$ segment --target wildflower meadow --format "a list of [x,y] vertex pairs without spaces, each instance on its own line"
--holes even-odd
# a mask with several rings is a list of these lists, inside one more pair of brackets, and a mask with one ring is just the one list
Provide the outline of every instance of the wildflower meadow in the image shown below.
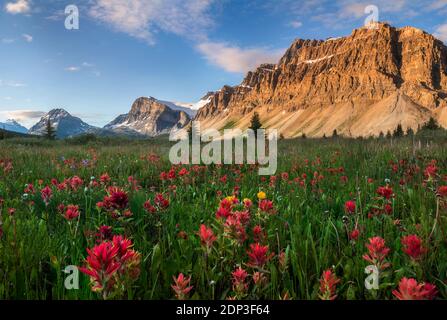
[[302,300],[426,300],[447,298],[446,278],[447,274],[447,139],[440,137],[421,141],[415,138],[350,140],[339,138],[282,140],[278,142],[278,169],[275,175],[259,176],[257,165],[172,165],[168,159],[170,143],[164,139],[138,140],[49,141],[19,138],[0,142],[0,299],[107,300],[117,299],[246,300]]

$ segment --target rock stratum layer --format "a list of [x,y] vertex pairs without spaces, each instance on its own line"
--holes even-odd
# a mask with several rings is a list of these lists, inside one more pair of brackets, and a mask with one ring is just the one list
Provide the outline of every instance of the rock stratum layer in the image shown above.
[[351,137],[378,135],[382,132],[393,131],[400,123],[404,129],[411,128],[415,129],[433,116],[442,126],[447,127],[447,47],[433,36],[421,30],[411,27],[395,28],[387,24],[378,24],[376,29],[365,27],[354,30],[350,36],[326,41],[297,39],[277,64],[266,64],[247,74],[242,83],[236,87],[225,86],[213,95],[210,102],[198,111],[195,119],[201,122],[202,128],[247,128],[254,111],[258,112],[264,127],[277,129],[284,137],[295,137],[303,135],[318,137],[332,134],[334,129],[340,134]]

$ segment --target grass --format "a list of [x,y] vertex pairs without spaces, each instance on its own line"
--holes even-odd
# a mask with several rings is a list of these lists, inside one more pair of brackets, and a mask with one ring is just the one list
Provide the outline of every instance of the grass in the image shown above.
[[[67,276],[63,271],[68,265],[85,266],[86,250],[99,244],[96,235],[101,225],[111,226],[114,232],[132,240],[134,250],[141,254],[137,279],[125,279],[122,289],[115,285],[109,298],[132,299],[175,299],[171,285],[180,272],[191,279],[192,290],[186,295],[192,299],[225,299],[233,297],[241,299],[319,299],[322,272],[329,269],[341,280],[336,287],[337,299],[394,299],[392,292],[404,276],[436,285],[439,299],[447,298],[446,284],[447,264],[445,201],[437,195],[438,187],[447,184],[447,141],[444,136],[430,135],[396,140],[378,139],[349,140],[345,139],[299,139],[279,141],[278,169],[276,178],[258,176],[254,166],[185,166],[188,173],[180,177],[181,167],[172,168],[167,158],[171,144],[166,139],[130,140],[112,138],[78,139],[52,142],[40,139],[13,139],[0,141],[0,199],[4,200],[1,207],[0,272],[0,299],[102,299],[104,294],[91,291],[90,278],[80,272],[78,290],[67,290],[63,284]],[[385,260],[391,265],[380,273],[380,289],[365,290],[365,267],[370,264],[362,256],[369,252],[365,245],[374,236],[382,236],[390,250]],[[245,198],[253,200],[249,222],[243,225],[244,239],[215,216],[223,198],[234,194],[240,201]],[[126,191],[130,202],[118,214],[97,207],[97,203],[103,200],[112,184]],[[417,234],[428,252],[416,261],[403,252],[402,236]],[[250,266],[247,252],[254,242],[266,245],[274,256],[260,267]],[[153,204],[158,192],[169,198],[169,206],[150,213],[143,207],[147,199]],[[246,288],[237,291],[232,280],[232,273],[239,266],[247,271]],[[201,223],[212,230],[216,240],[209,249],[204,247],[198,234]],[[58,209],[59,204],[79,206],[80,217],[71,221],[66,220]],[[259,210],[258,191],[263,191],[274,206],[269,213]],[[395,196],[388,200],[376,194],[377,188],[389,184]],[[46,185],[52,189],[52,195],[47,205],[42,199],[41,191]],[[260,225],[266,236],[255,242],[253,227]],[[345,203],[350,200],[356,203],[355,213],[350,214],[345,211]],[[424,171],[436,159],[436,172],[428,178]],[[160,174],[172,170],[176,175],[176,179],[162,180]],[[75,176],[82,178],[82,184],[73,188],[70,179]],[[348,236],[355,228],[361,233],[355,241]],[[53,179],[68,186],[65,190],[58,190]],[[99,178],[107,173],[112,181],[102,183]],[[241,204],[233,206],[233,212],[244,210]],[[385,204],[391,204],[391,212],[383,213]],[[27,184],[33,184],[34,192],[24,190]],[[254,283],[257,276],[265,279]],[[128,209],[133,215],[124,216]],[[16,211],[10,215],[9,208]]]

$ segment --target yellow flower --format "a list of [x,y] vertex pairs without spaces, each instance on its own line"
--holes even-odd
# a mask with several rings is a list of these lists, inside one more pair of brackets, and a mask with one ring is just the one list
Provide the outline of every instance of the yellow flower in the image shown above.
[[237,198],[234,196],[229,196],[225,198],[226,200],[230,202],[235,202],[233,201]]
[[257,196],[259,200],[263,200],[266,199],[266,193],[262,191],[260,191],[257,195]]

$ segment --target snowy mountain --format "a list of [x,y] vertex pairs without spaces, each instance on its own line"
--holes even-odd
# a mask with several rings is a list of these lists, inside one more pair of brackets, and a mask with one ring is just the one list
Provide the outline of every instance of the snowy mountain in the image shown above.
[[13,119],[10,119],[4,122],[0,122],[0,129],[6,130],[8,131],[20,133],[25,133],[25,135],[28,131],[28,129],[23,126],[19,123]]
[[42,117],[40,121],[31,128],[28,132],[29,134],[40,135],[44,135],[46,131],[48,120],[56,131],[56,136],[59,138],[63,138],[70,137],[87,133],[97,133],[99,129],[95,127],[91,126],[84,122],[79,118],[73,116],[63,109],[53,109],[44,116]]
[[197,113],[198,110],[210,102],[214,94],[214,92],[208,92],[202,99],[195,103],[189,103],[175,102],[165,101],[159,100],[159,102],[166,105],[173,110],[182,111],[186,113],[190,116],[191,119],[193,119]]
[[190,117],[186,111],[176,109],[169,103],[164,103],[152,97],[141,97],[134,102],[129,113],[118,116],[115,120],[106,125],[103,129],[108,131],[112,131],[118,134],[133,135],[156,136],[162,134],[166,134],[174,130],[180,129],[186,126],[190,121]]

